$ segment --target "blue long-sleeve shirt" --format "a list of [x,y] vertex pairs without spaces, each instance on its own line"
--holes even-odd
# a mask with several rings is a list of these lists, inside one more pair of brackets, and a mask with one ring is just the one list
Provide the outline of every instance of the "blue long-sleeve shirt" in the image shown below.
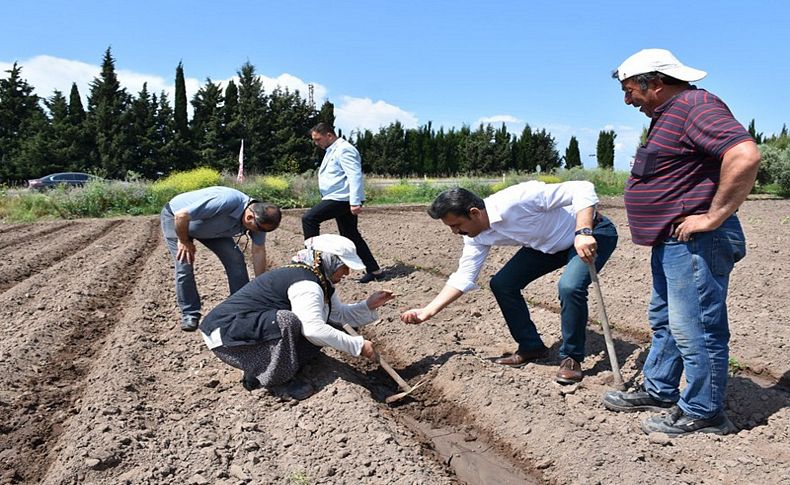
[[327,148],[318,173],[319,189],[323,199],[342,201],[348,201],[351,206],[360,206],[364,200],[364,188],[360,154],[354,146],[344,139],[339,138]]

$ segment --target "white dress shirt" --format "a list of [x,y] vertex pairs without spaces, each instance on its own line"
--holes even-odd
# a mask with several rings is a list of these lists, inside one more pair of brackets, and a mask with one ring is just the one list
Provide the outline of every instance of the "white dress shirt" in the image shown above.
[[464,245],[458,268],[448,279],[447,284],[463,292],[478,288],[476,282],[491,246],[521,246],[531,248],[544,253],[553,254],[571,247],[574,242],[576,223],[576,214],[583,209],[596,205],[599,201],[592,183],[585,181],[572,181],[556,184],[548,184],[538,181],[529,181],[501,190],[485,199],[485,207],[491,227],[473,238],[464,235]]

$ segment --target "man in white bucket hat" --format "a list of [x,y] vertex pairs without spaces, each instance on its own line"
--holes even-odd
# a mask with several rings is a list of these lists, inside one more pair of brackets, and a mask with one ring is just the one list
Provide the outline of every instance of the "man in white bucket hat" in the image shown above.
[[[643,369],[644,387],[636,392],[608,392],[603,397],[604,406],[615,411],[667,410],[667,414],[654,416],[642,422],[643,432],[661,432],[674,436],[697,432],[725,434],[734,430],[724,411],[724,397],[727,383],[729,332],[726,305],[729,276],[735,263],[745,256],[745,240],[736,212],[752,188],[761,156],[753,139],[719,98],[689,83],[706,77],[707,72],[686,66],[666,49],[644,49],[626,59],[613,73],[624,93],[624,102],[637,108],[651,120],[646,143],[639,148],[625,190],[625,204],[633,243],[652,247],[651,267],[654,285],[647,315],[654,337]],[[681,393],[679,388],[684,372],[687,384]]]
[[354,243],[345,237],[333,234],[315,236],[305,241],[305,248],[297,253],[288,265],[268,271],[255,279],[215,308],[204,318],[199,327],[206,344],[220,360],[244,371],[243,386],[249,390],[263,387],[277,394],[284,394],[296,399],[303,399],[315,392],[309,382],[295,378],[300,369],[318,353],[320,347],[328,346],[355,356],[362,356],[375,361],[376,353],[372,343],[360,336],[349,335],[328,323],[347,323],[354,327],[362,326],[378,319],[376,309],[394,297],[390,291],[383,290],[374,292],[364,300],[351,304],[343,304],[333,287],[349,274],[349,269],[362,270],[366,267],[357,254]]

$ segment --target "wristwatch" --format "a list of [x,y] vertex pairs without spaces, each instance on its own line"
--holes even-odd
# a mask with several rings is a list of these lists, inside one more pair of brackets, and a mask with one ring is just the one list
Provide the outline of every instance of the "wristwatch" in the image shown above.
[[575,231],[575,236],[582,235],[591,236],[593,233],[592,229],[590,228],[585,227]]

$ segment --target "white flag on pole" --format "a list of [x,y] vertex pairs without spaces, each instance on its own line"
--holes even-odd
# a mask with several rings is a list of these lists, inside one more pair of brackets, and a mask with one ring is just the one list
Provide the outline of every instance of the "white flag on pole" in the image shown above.
[[244,181],[243,154],[244,148],[244,141],[242,138],[241,145],[239,155],[239,167],[237,177],[237,182],[239,183],[243,183]]

